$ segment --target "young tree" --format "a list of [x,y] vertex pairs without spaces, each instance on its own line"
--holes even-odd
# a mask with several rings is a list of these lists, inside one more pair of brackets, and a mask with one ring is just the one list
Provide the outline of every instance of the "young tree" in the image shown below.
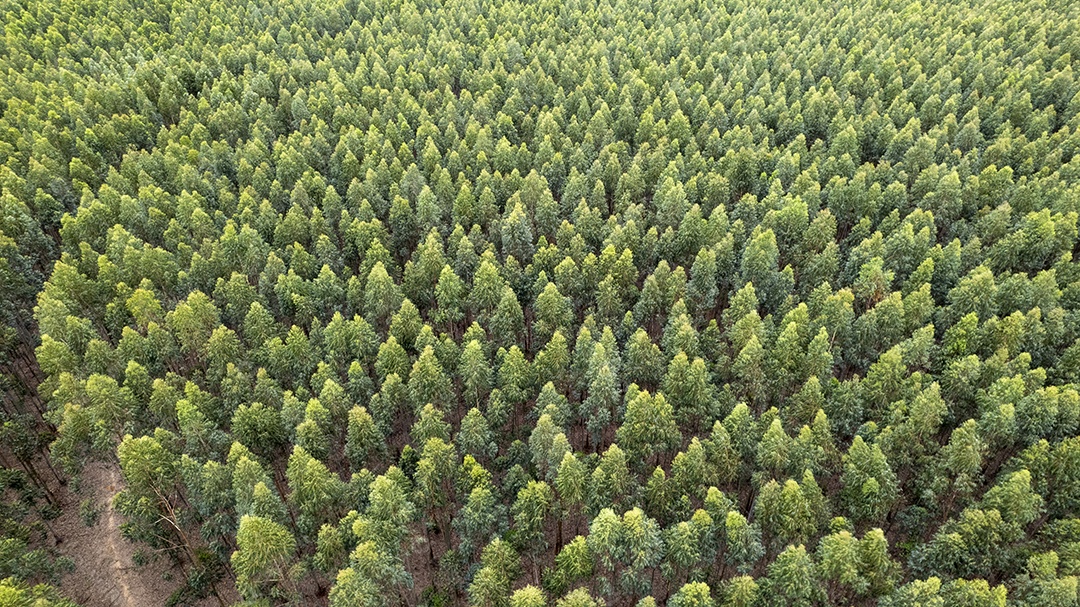
[[459,326],[465,318],[465,312],[467,288],[462,280],[449,265],[444,265],[439,274],[435,289],[435,300],[437,304],[437,310],[434,316],[434,321],[454,335],[458,334]]
[[445,443],[450,441],[451,425],[445,421],[445,416],[443,412],[429,403],[420,410],[416,421],[410,431],[411,438],[418,444],[422,445],[432,438],[438,438]]
[[[454,494],[454,475],[457,469],[457,454],[453,444],[448,444],[440,437],[430,437],[424,443],[414,476],[415,484],[415,503],[424,508],[425,514],[433,524],[435,532],[442,536],[448,550],[451,543],[450,508]],[[432,545],[433,539],[429,532],[427,539],[429,546],[429,556],[434,567],[434,549]]]
[[823,592],[817,577],[814,563],[802,545],[790,545],[768,566],[768,574],[762,585],[762,595],[766,605],[778,607],[782,605],[805,607],[820,604],[823,598]]
[[588,485],[588,504],[593,512],[612,505],[624,505],[629,503],[633,493],[635,481],[629,470],[627,454],[616,444],[612,444],[601,456],[599,462],[589,478]]
[[537,296],[533,307],[535,318],[532,334],[533,343],[548,343],[557,331],[569,329],[573,312],[569,298],[562,295],[559,289],[555,284],[548,282]]
[[624,592],[632,596],[646,594],[651,590],[651,580],[644,575],[645,571],[659,565],[664,551],[663,537],[658,523],[644,514],[640,508],[634,508],[624,513],[622,520],[623,531],[621,537],[623,554],[622,559],[625,567],[619,580],[620,585]]
[[697,357],[691,361],[681,350],[669,363],[662,385],[662,391],[671,401],[677,418],[681,424],[699,427],[714,415],[714,391],[703,359]]
[[584,506],[586,497],[587,486],[589,479],[585,465],[573,453],[568,451],[564,454],[557,471],[554,483],[561,504],[566,510],[571,512]]
[[382,262],[376,262],[370,271],[366,278],[364,290],[364,312],[367,317],[375,320],[375,324],[381,328],[388,327],[390,316],[400,307],[403,297],[400,289],[390,276]]
[[468,405],[478,406],[491,389],[492,373],[490,364],[479,341],[471,340],[466,345],[462,351],[458,372],[462,385],[462,395]]
[[640,391],[636,397],[628,403],[624,420],[616,434],[616,441],[638,461],[656,464],[660,454],[676,448],[681,442],[682,438],[675,421],[672,407],[660,392],[654,397],[644,391]]
[[245,599],[254,601],[264,597],[287,601],[294,600],[296,593],[294,565],[296,542],[291,533],[283,526],[271,520],[246,515],[241,517],[236,537],[237,549],[233,554],[231,560],[237,579],[237,588]]
[[614,418],[619,402],[617,379],[604,354],[604,346],[598,345],[595,349],[592,360],[596,367],[596,371],[588,385],[588,395],[582,403],[582,411],[593,447],[598,450],[602,443],[602,433]]
[[545,607],[547,604],[547,599],[542,589],[529,585],[515,591],[510,598],[510,607]]
[[498,535],[506,526],[506,508],[497,500],[490,482],[486,482],[483,486],[473,488],[454,520],[454,525],[461,540],[460,549],[465,554],[471,556],[481,547],[487,545],[493,535]]
[[729,511],[724,522],[725,558],[728,563],[734,565],[739,572],[745,574],[751,571],[755,565],[764,555],[765,551],[762,542],[761,532],[756,523],[750,524],[742,514],[736,511]]
[[452,404],[453,392],[453,387],[450,380],[445,374],[431,346],[426,346],[420,354],[409,373],[408,387],[410,399],[415,410],[418,411],[428,404],[432,404],[442,409]]
[[481,557],[481,566],[468,587],[469,603],[471,607],[508,607],[513,581],[519,576],[520,562],[517,554],[511,546],[499,538],[496,538],[483,549]]
[[297,526],[303,536],[314,537],[321,524],[339,520],[345,484],[327,468],[325,464],[311,456],[301,446],[296,446],[289,459],[286,476],[290,488],[289,503],[298,511]]
[[628,341],[627,347],[625,372],[627,377],[632,379],[647,389],[657,387],[661,378],[662,355],[658,346],[651,341],[648,334],[644,329],[638,328]]
[[868,445],[861,437],[856,436],[848,452],[843,459],[844,470],[841,480],[843,485],[842,496],[850,515],[855,521],[880,522],[889,513],[898,496],[898,482],[878,444]]
[[118,494],[115,501],[117,511],[129,518],[127,534],[154,547],[185,556],[194,563],[196,547],[184,524],[183,500],[179,492],[179,463],[177,455],[168,450],[163,442],[173,438],[160,429],[156,436],[146,436],[135,438],[127,435],[117,448],[117,454],[127,487]]
[[604,601],[593,598],[585,588],[577,588],[567,594],[556,602],[556,607],[604,607]]
[[714,607],[715,603],[711,596],[711,591],[708,585],[702,582],[691,582],[683,585],[669,600],[668,603],[671,607]]
[[364,464],[371,455],[385,452],[385,439],[365,407],[355,406],[349,411],[345,452],[353,471],[358,472],[364,468]]
[[772,539],[775,546],[805,542],[815,535],[817,523],[812,503],[803,492],[803,487],[793,479],[788,479],[782,485],[772,479],[762,487],[754,508],[755,520],[760,522],[763,529]]
[[570,451],[569,443],[561,429],[555,424],[550,415],[545,413],[541,415],[529,438],[529,446],[532,456],[532,461],[540,476],[547,478],[553,478],[564,455]]
[[[544,481],[530,481],[527,486],[521,489],[518,493],[511,510],[514,521],[514,528],[517,533],[516,538],[521,550],[530,554],[534,559],[547,548],[547,543],[544,533],[545,524],[552,511],[554,496],[550,487]],[[538,577],[538,573],[533,577]]]
[[480,410],[474,407],[467,412],[461,422],[459,432],[454,439],[464,452],[479,457],[493,458],[498,450],[498,445],[495,440],[495,436],[487,420]]
[[502,238],[502,247],[504,255],[514,257],[525,263],[531,261],[535,246],[534,244],[532,226],[524,206],[519,199],[511,206],[508,200],[507,213],[503,220],[500,231]]
[[490,320],[489,327],[496,344],[506,348],[522,343],[525,333],[525,322],[522,309],[514,290],[509,286],[504,286],[497,306]]
[[759,586],[752,576],[742,575],[730,579],[724,592],[725,598],[724,602],[722,603],[724,607],[749,607],[755,604],[758,599],[758,594]]
[[897,566],[889,557],[887,541],[881,529],[875,529],[868,532],[861,541],[845,530],[823,537],[817,550],[822,580],[826,581],[828,593],[835,603],[888,594],[893,588]]
[[561,331],[555,330],[546,346],[536,354],[533,363],[537,378],[541,381],[547,379],[554,389],[565,395],[570,387],[570,368],[571,358],[568,344]]
[[549,570],[544,581],[552,594],[561,594],[567,588],[578,583],[588,581],[594,573],[595,567],[594,560],[588,543],[585,537],[578,535],[561,549],[556,555],[554,569]]

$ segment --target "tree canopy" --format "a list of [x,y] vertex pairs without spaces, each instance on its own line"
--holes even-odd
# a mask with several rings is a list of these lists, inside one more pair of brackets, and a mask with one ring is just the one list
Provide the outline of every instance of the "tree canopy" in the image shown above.
[[129,537],[182,564],[195,599],[231,583],[248,604],[557,606],[634,605],[1077,605],[1080,569],[1080,75],[1080,12],[1073,4],[1036,2],[672,0],[407,2],[276,0],[173,2],[0,0],[0,286],[5,501],[0,506],[0,596],[15,604],[65,604],[48,586],[68,564],[46,551],[32,511],[49,500],[47,475],[78,477],[90,460],[120,467],[126,484],[115,503]]

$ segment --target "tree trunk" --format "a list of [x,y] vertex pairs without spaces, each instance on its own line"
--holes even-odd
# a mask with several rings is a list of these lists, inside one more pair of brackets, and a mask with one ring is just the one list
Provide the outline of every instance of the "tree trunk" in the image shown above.
[[557,555],[561,550],[563,546],[563,518],[558,516],[556,523],[556,537],[555,554]]

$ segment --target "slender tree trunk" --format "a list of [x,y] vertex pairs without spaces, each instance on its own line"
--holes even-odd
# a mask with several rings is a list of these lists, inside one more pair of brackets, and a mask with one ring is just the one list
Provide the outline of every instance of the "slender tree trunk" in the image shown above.
[[48,449],[44,449],[42,457],[47,467],[54,477],[60,486],[66,486],[67,482],[66,480],[60,476],[51,462],[51,458],[49,456]]
[[436,571],[436,561],[433,550],[433,543],[430,530],[426,524],[425,526],[425,532],[426,542],[428,547],[429,557],[429,562],[431,571]]
[[558,517],[556,523],[556,539],[555,554],[557,555],[561,550],[563,546],[563,517]]

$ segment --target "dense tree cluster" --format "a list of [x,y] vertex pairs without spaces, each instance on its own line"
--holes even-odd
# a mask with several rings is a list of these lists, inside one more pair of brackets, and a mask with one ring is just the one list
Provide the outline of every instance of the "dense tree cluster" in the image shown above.
[[[115,502],[128,536],[183,563],[188,584],[169,600],[178,604],[234,586],[246,604],[467,605],[478,607],[940,605],[1077,605],[1080,568],[1080,293],[1080,153],[1080,13],[1069,3],[908,1],[838,2],[703,0],[584,2],[310,0],[193,1],[0,0],[6,21],[0,51],[0,283],[11,296],[0,309],[10,327],[29,326],[22,302],[37,292],[38,360],[53,462],[75,478],[91,458],[116,462],[127,484]],[[0,594],[41,592],[16,581],[0,584]]]

